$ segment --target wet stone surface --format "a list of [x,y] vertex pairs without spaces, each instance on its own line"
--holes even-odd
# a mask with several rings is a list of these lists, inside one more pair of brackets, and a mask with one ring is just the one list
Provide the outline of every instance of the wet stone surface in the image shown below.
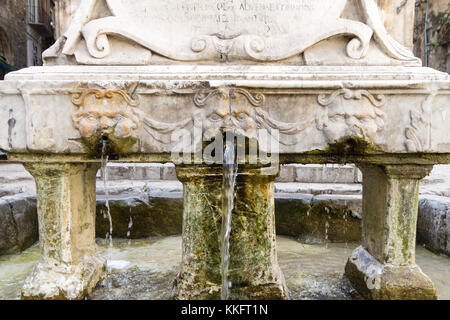
[[[152,300],[169,299],[172,294],[172,284],[178,272],[181,259],[181,236],[138,240],[115,240],[112,252],[111,274],[93,290],[89,298],[95,300],[115,300],[119,299],[138,300]],[[348,257],[357,244],[334,243],[312,245],[302,244],[290,238],[284,237],[277,237],[279,263],[284,273],[289,290],[291,299],[338,300],[361,299],[343,275],[345,264]],[[39,246],[34,246],[21,254],[0,257],[0,299],[18,299],[23,281],[39,258]],[[450,299],[450,259],[433,254],[422,247],[418,247],[416,252],[417,256],[417,262],[422,269],[433,281],[437,288],[439,299]],[[108,255],[108,244],[103,240],[97,240],[101,252],[104,256]]]

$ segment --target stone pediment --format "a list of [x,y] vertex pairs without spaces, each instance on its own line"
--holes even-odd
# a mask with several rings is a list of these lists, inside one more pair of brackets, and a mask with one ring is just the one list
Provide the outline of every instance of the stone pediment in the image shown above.
[[68,32],[43,56],[48,64],[139,65],[177,63],[234,63],[239,64],[272,63],[305,65],[420,65],[420,61],[406,48],[392,38],[385,29],[375,0],[222,0],[143,0],[137,1],[115,0],[83,0]]

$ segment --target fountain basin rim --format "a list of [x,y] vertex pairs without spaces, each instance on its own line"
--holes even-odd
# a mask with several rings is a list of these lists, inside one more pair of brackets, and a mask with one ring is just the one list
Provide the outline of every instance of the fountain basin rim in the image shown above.
[[288,81],[317,82],[322,81],[329,82],[343,80],[387,82],[399,82],[412,83],[420,81],[429,81],[450,83],[450,75],[430,68],[420,67],[377,67],[357,66],[335,67],[303,66],[201,66],[169,65],[167,66],[56,66],[31,67],[10,73],[5,77],[5,82],[18,81],[71,80],[138,80],[142,81],[159,80],[182,80],[197,81],[206,80],[224,82],[231,80],[264,81],[280,81],[289,85],[294,85]]
[[[296,163],[299,164],[351,164],[358,163],[375,164],[409,165],[413,164],[420,165],[427,165],[450,164],[450,153],[404,153],[400,154],[392,153],[384,153],[369,155],[355,155],[349,154],[344,156],[340,156],[329,154],[285,153],[287,154],[280,154],[280,165]],[[47,154],[7,152],[9,159],[1,162],[12,164],[33,163],[45,162],[46,163],[100,163],[101,160],[85,154]],[[171,154],[157,153],[139,153],[122,155],[118,161],[110,161],[110,163],[172,163]],[[222,166],[216,165],[219,171]],[[207,166],[203,164],[199,166]]]

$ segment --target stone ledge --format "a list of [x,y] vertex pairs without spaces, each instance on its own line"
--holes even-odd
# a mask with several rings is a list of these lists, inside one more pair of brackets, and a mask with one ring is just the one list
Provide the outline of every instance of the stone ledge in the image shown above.
[[[114,196],[110,197],[109,202],[111,216],[113,223],[113,237],[122,238],[138,239],[153,236],[164,236],[177,235],[181,234],[182,225],[183,202],[182,193],[177,192],[169,193],[164,193],[154,194],[150,196],[146,194],[125,196]],[[104,237],[109,231],[109,221],[104,197],[97,197],[96,234],[99,237]]]
[[[298,184],[290,184],[276,183],[276,222],[278,234],[293,236],[306,242],[323,242],[328,235],[328,241],[360,241],[361,196],[357,194],[333,195],[324,193],[310,194],[297,193],[302,190],[312,190],[307,188],[298,188]],[[182,199],[182,184],[177,181],[160,181],[149,184],[134,181],[132,185],[127,181],[110,183],[109,190],[113,220],[114,237],[126,238],[129,230],[130,216],[133,217],[133,227],[130,232],[130,238],[144,238],[150,236],[175,235],[181,233],[183,204]],[[0,255],[18,252],[27,248],[38,240],[36,204],[35,195],[19,194],[15,196],[0,198]],[[450,199],[437,196],[421,195],[419,205],[419,214],[417,234],[417,242],[436,252],[450,256],[450,228]],[[110,224],[101,211],[104,207],[104,188],[99,182],[97,192],[97,235],[104,238]],[[329,226],[326,234],[326,220]],[[10,213],[13,207],[15,214]],[[345,187],[353,188],[352,184]]]
[[18,182],[23,181],[28,181],[33,180],[33,177],[24,169],[23,165],[19,164],[15,164],[3,163],[4,164],[0,164],[0,183],[2,184]]
[[419,201],[419,214],[417,228],[417,241],[436,253],[444,254],[450,257],[450,199],[448,198],[436,196],[428,196],[422,196]]
[[[361,237],[361,199],[357,196],[317,196],[302,194],[275,194],[275,210],[277,234],[293,236],[304,242],[324,242],[327,237],[330,242],[347,242],[359,241]],[[153,192],[148,194],[120,196],[110,196],[110,206],[113,223],[113,237],[134,239],[154,236],[181,235],[183,204],[181,192]],[[100,237],[104,237],[109,229],[109,221],[107,216],[104,197],[97,197],[96,234]]]
[[17,195],[19,196],[6,197],[0,198],[0,254],[9,254],[21,252],[35,243],[38,239],[38,226],[36,200],[35,196],[29,195]]
[[[360,171],[353,165],[310,165],[287,164],[280,166],[280,175],[276,182],[281,183],[295,183],[308,185],[309,184],[318,185],[322,184],[337,187],[332,193],[343,194],[342,189],[348,184],[352,190],[351,193],[360,192],[360,189],[356,191],[356,186],[362,182],[362,176]],[[135,164],[131,163],[110,163],[108,166],[108,181],[177,181],[174,163],[139,163]],[[422,193],[446,196],[450,196],[450,190],[449,186],[450,178],[450,166],[444,165],[436,165],[431,174],[421,181]],[[0,183],[25,183],[33,180],[33,177],[25,170],[22,164],[0,163]],[[101,180],[103,171],[99,170],[97,177]]]

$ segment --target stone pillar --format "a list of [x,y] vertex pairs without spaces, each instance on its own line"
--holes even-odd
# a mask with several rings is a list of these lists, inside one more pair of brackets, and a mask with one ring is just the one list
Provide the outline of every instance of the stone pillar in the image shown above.
[[421,270],[415,263],[416,228],[418,212],[419,182],[431,172],[432,166],[406,165],[358,165],[363,173],[363,228],[362,245],[353,252],[346,265],[345,272],[347,276],[359,292],[368,299],[436,299],[436,291],[433,283]]
[[[263,171],[259,168],[240,168],[237,176],[235,206],[232,216],[232,229],[230,239],[230,265],[229,280],[232,284],[230,291],[230,299],[287,299],[288,295],[283,276],[277,262],[274,208],[274,181],[278,174],[278,167],[271,171]],[[222,167],[190,166],[177,166],[177,174],[184,187],[183,248],[182,268],[176,283],[176,299],[220,299],[221,287],[221,256],[220,251],[221,241],[222,205]]]
[[99,168],[99,164],[73,163],[31,163],[24,166],[35,178],[37,189],[41,258],[26,280],[22,290],[22,299],[83,299],[99,281],[105,270],[105,261],[96,254],[95,232],[96,188],[96,174]]

